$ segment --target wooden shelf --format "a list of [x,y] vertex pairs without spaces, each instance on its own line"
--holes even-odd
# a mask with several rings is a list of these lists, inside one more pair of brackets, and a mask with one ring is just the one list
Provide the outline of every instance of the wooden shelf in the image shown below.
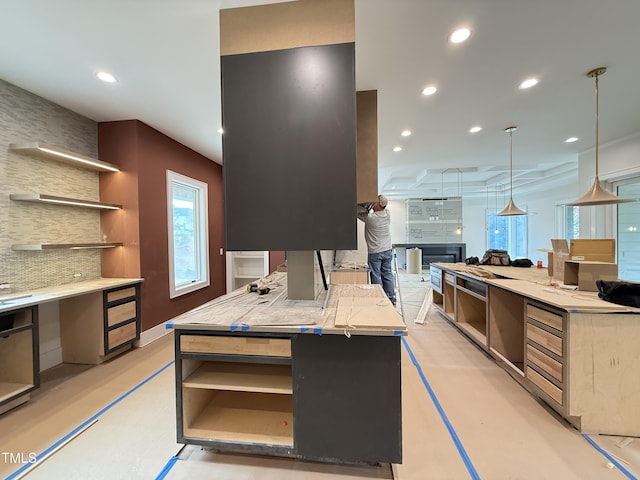
[[62,249],[89,249],[112,248],[124,245],[120,242],[105,242],[103,243],[80,243],[58,244],[41,243],[33,244],[16,244],[12,245],[12,250],[19,251],[36,251]]
[[118,167],[110,163],[106,162],[73,152],[40,142],[17,143],[10,144],[10,150],[22,153],[39,156],[43,158],[73,165],[77,167],[93,170],[109,172],[117,172],[121,170]]
[[225,441],[239,443],[257,443],[269,445],[280,445],[293,446],[293,418],[292,395],[221,391],[211,393],[212,398],[198,415],[189,423],[185,422],[184,437],[203,438],[214,441]]
[[55,196],[37,193],[33,193],[31,194],[10,194],[10,199],[16,201],[30,202],[68,206],[107,210],[117,210],[122,209],[122,205],[102,202]]
[[194,388],[267,393],[292,394],[292,388],[291,365],[285,365],[242,363],[212,362],[206,362],[183,381],[183,387]]
[[31,390],[34,386],[34,384],[12,383],[8,383],[0,382],[0,404],[9,398],[14,397],[18,395],[22,392],[26,393]]
[[482,322],[472,322],[462,323],[458,322],[458,326],[461,328],[477,341],[482,347],[486,347],[486,323]]

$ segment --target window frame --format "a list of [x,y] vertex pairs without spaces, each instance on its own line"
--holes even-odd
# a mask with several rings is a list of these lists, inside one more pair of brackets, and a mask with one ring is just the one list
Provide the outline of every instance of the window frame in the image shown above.
[[[167,169],[166,179],[167,197],[167,222],[168,244],[168,268],[169,298],[175,298],[200,289],[210,286],[209,246],[208,197],[208,184]],[[177,284],[175,276],[176,266],[176,260],[174,248],[174,209],[173,204],[174,186],[180,186],[192,189],[195,193],[195,201],[194,214],[196,279],[184,284]]]
[[[487,249],[496,248],[507,250],[512,259],[528,257],[528,233],[529,223],[528,215],[516,216],[504,216],[500,217],[496,214],[501,210],[492,208],[487,208],[485,217],[486,227],[486,235],[485,240]],[[507,225],[507,238],[506,236],[507,245],[495,245],[492,241],[492,236],[495,232],[491,231],[492,221],[492,217],[501,219]],[[524,231],[521,237],[523,237],[523,244],[518,243],[518,234],[517,223],[518,219],[522,219],[524,223],[523,227]]]

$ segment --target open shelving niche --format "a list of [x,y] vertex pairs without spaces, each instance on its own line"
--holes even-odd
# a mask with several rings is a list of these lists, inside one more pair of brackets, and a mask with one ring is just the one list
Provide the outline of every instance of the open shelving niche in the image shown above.
[[490,326],[488,348],[496,358],[510,366],[509,370],[524,377],[524,369],[525,347],[524,343],[525,333],[525,299],[522,295],[497,287],[489,285],[488,294],[490,298],[489,305],[489,322]]
[[235,290],[256,281],[269,273],[269,251],[232,251],[227,253],[227,292]]
[[456,296],[456,321],[459,327],[476,340],[480,345],[485,346],[487,343],[487,301],[486,297],[487,293],[486,284],[479,281],[462,277],[457,277]]
[[[254,355],[230,353],[207,354],[201,353],[182,353],[182,436],[197,444],[197,439],[206,439],[205,443],[216,442],[271,446],[293,448],[293,389],[290,351],[283,353],[272,351],[269,355],[259,354]],[[278,339],[289,344],[289,339]]]
[[0,313],[0,363],[3,367],[0,371],[0,413],[29,399],[27,394],[39,386],[39,377],[37,317],[37,306]]

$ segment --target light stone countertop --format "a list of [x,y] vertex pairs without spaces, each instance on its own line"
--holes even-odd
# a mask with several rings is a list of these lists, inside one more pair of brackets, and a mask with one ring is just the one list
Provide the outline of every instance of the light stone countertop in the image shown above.
[[136,284],[142,282],[143,278],[102,278],[95,280],[83,281],[75,282],[63,285],[32,290],[2,295],[0,295],[0,313],[6,312],[21,308],[44,303],[95,292],[117,287]]

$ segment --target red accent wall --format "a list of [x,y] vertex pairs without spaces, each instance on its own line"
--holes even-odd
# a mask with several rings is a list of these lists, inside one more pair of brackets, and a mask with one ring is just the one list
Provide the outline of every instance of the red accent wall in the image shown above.
[[[98,145],[100,159],[121,166],[123,171],[101,176],[101,201],[123,204],[123,210],[102,216],[102,230],[107,234],[110,241],[118,241],[117,234],[126,242],[123,247],[104,252],[102,260],[102,276],[107,277],[142,277],[142,331],[151,328],[225,293],[225,262],[219,251],[223,246],[223,205],[222,166],[177,142],[138,120],[98,123]],[[208,287],[173,299],[169,299],[166,176],[167,169],[209,184],[209,250],[211,283]]]
[[285,262],[285,251],[269,251],[269,273],[276,271],[277,267]]

